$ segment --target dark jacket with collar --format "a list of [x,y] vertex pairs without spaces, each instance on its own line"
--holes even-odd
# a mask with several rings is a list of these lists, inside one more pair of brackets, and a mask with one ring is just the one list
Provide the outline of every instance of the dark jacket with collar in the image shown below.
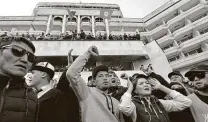
[[63,92],[66,97],[69,106],[67,107],[69,108],[68,115],[69,115],[68,118],[68,122],[81,122],[81,112],[79,103],[78,99],[76,95],[69,83],[68,79],[66,77],[66,70],[68,69],[65,69],[65,70],[62,74],[57,85],[57,88],[55,88]]
[[68,114],[69,109],[68,106],[68,100],[67,102],[66,98],[63,93],[59,90],[55,89],[52,89],[50,90],[44,94],[39,98],[39,118],[38,122],[68,122],[68,116],[73,117]]
[[0,122],[33,122],[37,121],[38,106],[38,102],[37,97],[33,90],[29,88],[25,85],[25,79],[23,78],[16,78],[12,79],[8,77],[4,76],[0,76],[0,97],[1,95],[0,102]]

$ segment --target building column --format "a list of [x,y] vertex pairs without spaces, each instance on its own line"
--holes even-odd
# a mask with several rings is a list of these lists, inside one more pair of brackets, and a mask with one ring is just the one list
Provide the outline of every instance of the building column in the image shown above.
[[169,28],[167,34],[171,36],[173,36],[171,31],[170,30]]
[[80,18],[81,20],[80,15],[78,15],[77,20],[77,33],[80,33]]
[[105,19],[106,31],[106,37],[107,35],[106,39],[109,40],[109,33],[110,35],[109,27],[109,23],[108,19]]
[[64,34],[66,30],[66,24],[67,20],[66,22],[67,18],[65,14],[63,19],[62,26],[62,33]]
[[95,36],[95,18],[93,14],[91,20],[92,18],[92,34],[94,38]]
[[47,23],[46,34],[50,33],[50,29],[52,29],[50,27],[53,17],[52,15],[49,15],[48,22]]
[[167,25],[165,21],[163,19],[162,21],[164,26],[166,26]]
[[193,37],[196,37],[200,35],[200,32],[198,30],[194,29],[193,32]]
[[186,58],[183,52],[180,53],[180,58],[184,59],[185,58]]
[[186,18],[185,19],[185,24],[187,25],[191,23],[190,19]]
[[179,14],[182,14],[183,12],[184,11],[180,9],[179,11],[178,9]]
[[175,47],[179,47],[179,46],[176,40],[174,40],[173,45]]
[[207,1],[205,0],[200,0],[200,3],[203,4],[207,4]]

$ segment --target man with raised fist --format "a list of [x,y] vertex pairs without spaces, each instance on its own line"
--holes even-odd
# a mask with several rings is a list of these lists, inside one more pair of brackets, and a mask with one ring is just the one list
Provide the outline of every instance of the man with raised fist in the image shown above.
[[70,83],[78,98],[81,108],[81,113],[82,121],[85,122],[124,122],[122,113],[119,111],[118,107],[119,101],[112,97],[108,94],[109,83],[110,77],[109,79],[108,67],[103,65],[95,67],[92,72],[92,76],[95,84],[95,87],[88,87],[86,83],[82,78],[81,76],[81,72],[83,68],[87,62],[90,57],[97,56],[99,55],[97,47],[93,46],[91,46],[88,50],[87,52],[77,58],[72,64],[69,68],[66,73],[66,76]]

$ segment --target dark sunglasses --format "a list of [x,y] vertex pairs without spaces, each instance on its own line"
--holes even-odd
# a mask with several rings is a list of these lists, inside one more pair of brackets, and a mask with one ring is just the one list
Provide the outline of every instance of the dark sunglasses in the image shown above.
[[205,74],[207,73],[203,72],[194,72],[196,73],[192,73],[190,77],[189,75],[188,79],[191,81],[194,81],[195,77],[200,78],[198,79],[202,79],[205,78]]
[[11,48],[11,51],[13,55],[17,57],[21,57],[25,55],[26,53],[28,57],[28,61],[32,63],[34,63],[36,59],[36,56],[35,55],[20,47],[16,45],[4,45],[6,46],[2,46],[1,49]]

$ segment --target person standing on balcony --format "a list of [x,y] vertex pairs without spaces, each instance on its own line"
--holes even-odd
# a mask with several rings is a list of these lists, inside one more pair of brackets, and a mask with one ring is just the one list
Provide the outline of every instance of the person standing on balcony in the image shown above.
[[118,107],[119,101],[112,97],[108,93],[109,84],[109,80],[108,67],[103,65],[98,66],[93,69],[92,74],[94,81],[96,87],[88,87],[84,80],[82,79],[81,74],[80,74],[83,68],[86,64],[89,58],[93,56],[98,56],[98,50],[95,46],[91,46],[88,50],[87,52],[77,58],[76,59],[69,68],[66,73],[66,76],[70,83],[78,98],[81,108],[81,113],[82,121],[85,122],[124,122],[123,116],[121,112],[118,109]]

